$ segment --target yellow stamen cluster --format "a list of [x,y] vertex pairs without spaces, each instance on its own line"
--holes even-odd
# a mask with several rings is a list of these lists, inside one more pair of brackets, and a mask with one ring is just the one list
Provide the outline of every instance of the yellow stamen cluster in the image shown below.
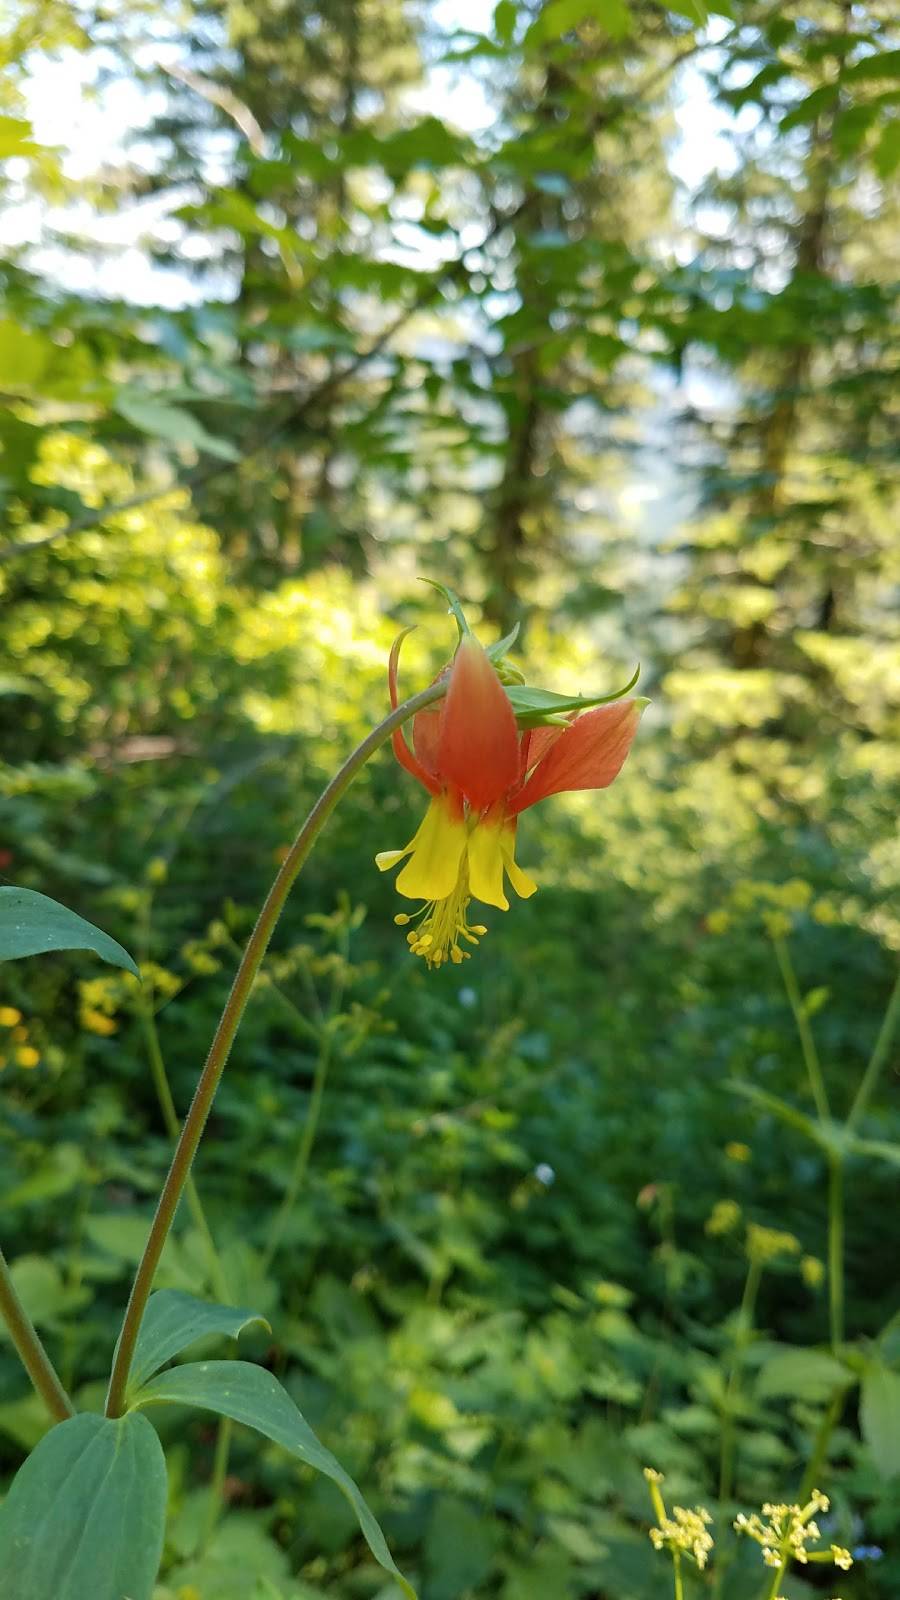
[[708,1529],[712,1521],[711,1515],[704,1507],[688,1508],[673,1506],[671,1518],[667,1513],[659,1487],[664,1476],[652,1468],[644,1468],[644,1474],[649,1486],[658,1525],[649,1530],[649,1538],[657,1552],[668,1548],[677,1559],[683,1552],[694,1561],[699,1570],[704,1570],[714,1543]]
[[828,1551],[808,1551],[807,1546],[821,1538],[820,1529],[814,1519],[816,1513],[828,1511],[829,1500],[817,1490],[813,1490],[809,1501],[804,1506],[767,1503],[762,1507],[762,1516],[740,1514],[734,1524],[735,1530],[751,1538],[761,1546],[763,1560],[768,1567],[783,1569],[790,1560],[801,1563],[830,1561],[845,1571],[852,1565],[852,1555],[845,1548],[832,1544]]
[[471,901],[467,860],[464,852],[454,892],[442,899],[427,902],[415,916],[400,912],[394,919],[396,925],[405,926],[416,923],[407,934],[407,941],[413,954],[421,956],[430,968],[440,967],[448,960],[460,965],[471,953],[460,946],[460,939],[476,947],[488,930],[481,924],[468,924],[467,911]]

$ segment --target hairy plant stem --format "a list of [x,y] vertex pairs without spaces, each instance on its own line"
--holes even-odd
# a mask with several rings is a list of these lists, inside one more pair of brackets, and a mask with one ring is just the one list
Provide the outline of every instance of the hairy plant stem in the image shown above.
[[825,1122],[830,1121],[830,1110],[820,1062],[786,941],[777,936],[773,942],[785,989],[796,1023],[804,1061],[812,1095],[820,1121]]
[[887,1058],[895,1030],[900,1020],[900,972],[899,970],[872,1054],[846,1120],[846,1126],[849,1131],[863,1114],[874,1091]]
[[106,1403],[107,1416],[121,1416],[136,1342],[157,1267],[183,1191],[255,979],[289,893],[327,819],[365,763],[409,717],[443,697],[447,680],[434,684],[393,711],[359,745],[324,789],[300,830],[271,887],[245,949],[209,1051],[162,1190],[146,1244],[133,1283],[113,1361]]
[[57,1421],[63,1421],[75,1414],[73,1406],[16,1291],[6,1259],[0,1250],[0,1311],[17,1352],[35,1389]]

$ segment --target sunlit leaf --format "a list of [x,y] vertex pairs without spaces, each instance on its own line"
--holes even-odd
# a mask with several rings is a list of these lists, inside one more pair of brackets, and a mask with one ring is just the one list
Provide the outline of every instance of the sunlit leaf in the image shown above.
[[75,913],[43,894],[23,888],[0,887],[0,961],[19,959],[31,955],[60,950],[89,950],[108,963],[123,968],[139,977],[139,969],[127,951],[112,938]]

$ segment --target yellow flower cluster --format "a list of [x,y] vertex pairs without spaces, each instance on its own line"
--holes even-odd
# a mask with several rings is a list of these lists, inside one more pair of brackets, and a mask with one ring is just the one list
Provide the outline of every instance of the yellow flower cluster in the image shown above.
[[746,1242],[747,1256],[754,1265],[764,1267],[781,1255],[799,1255],[801,1250],[800,1241],[792,1234],[771,1229],[751,1222],[747,1227]]
[[11,1057],[4,1052],[0,1052],[0,1069],[4,1068],[10,1060],[22,1069],[29,1070],[38,1066],[41,1059],[40,1053],[29,1041],[28,1025],[24,1022],[21,1011],[11,1006],[1,1006],[0,1011],[0,1027],[9,1030],[9,1040],[12,1047]]
[[741,1207],[737,1202],[731,1199],[723,1199],[716,1201],[704,1225],[704,1231],[711,1237],[717,1237],[734,1231],[741,1219]]
[[649,1530],[649,1537],[656,1551],[669,1549],[677,1559],[684,1554],[694,1561],[699,1570],[704,1570],[715,1542],[708,1530],[713,1520],[705,1507],[688,1508],[673,1506],[671,1518],[667,1513],[659,1485],[664,1481],[661,1473],[651,1468],[644,1468],[644,1476],[648,1483],[658,1524]]
[[809,1255],[802,1257],[800,1265],[801,1276],[805,1285],[809,1288],[815,1290],[821,1286],[825,1277],[825,1266],[820,1258]]
[[821,1539],[821,1532],[814,1518],[817,1512],[827,1512],[829,1505],[828,1497],[814,1489],[806,1505],[765,1503],[761,1514],[739,1515],[734,1524],[736,1531],[749,1537],[760,1545],[764,1562],[768,1567],[783,1570],[790,1560],[803,1564],[828,1561],[845,1571],[852,1567],[852,1556],[846,1548],[832,1544],[827,1551],[810,1551],[806,1546]]
[[133,1012],[136,999],[142,995],[152,994],[157,1001],[171,998],[180,989],[182,980],[174,974],[152,962],[144,962],[142,966],[143,986],[131,973],[119,972],[83,980],[79,984],[79,1021],[83,1030],[99,1037],[110,1037],[119,1030],[119,1012]]
[[833,925],[841,921],[840,914],[831,901],[825,898],[816,898],[812,885],[797,877],[780,884],[758,880],[742,879],[736,883],[725,906],[714,909],[706,916],[706,929],[713,934],[724,934],[736,923],[750,915],[758,918],[772,938],[785,938],[792,932],[794,914],[805,911],[817,922],[823,925]]
[[726,1144],[724,1152],[727,1158],[738,1163],[748,1163],[751,1159],[752,1153],[750,1147],[744,1143],[739,1141],[731,1141]]

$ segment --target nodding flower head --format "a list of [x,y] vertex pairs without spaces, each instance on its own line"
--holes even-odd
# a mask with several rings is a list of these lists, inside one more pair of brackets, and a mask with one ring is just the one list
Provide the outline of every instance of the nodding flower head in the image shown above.
[[[383,872],[405,861],[395,883],[401,896],[424,902],[416,913],[399,912],[394,921],[406,928],[409,947],[431,967],[464,961],[488,929],[479,921],[469,921],[471,901],[508,911],[507,881],[520,898],[531,897],[538,885],[514,860],[519,813],[554,793],[608,787],[625,763],[645,702],[627,698],[555,719],[551,724],[520,727],[497,669],[473,634],[464,632],[448,673],[446,693],[439,707],[422,711],[414,718],[412,749],[399,728],[393,735],[393,750],[399,763],[430,795],[428,810],[414,837],[401,849],[379,852],[375,861]],[[389,658],[388,677],[391,705],[396,708],[398,659],[404,633],[396,640]]]

